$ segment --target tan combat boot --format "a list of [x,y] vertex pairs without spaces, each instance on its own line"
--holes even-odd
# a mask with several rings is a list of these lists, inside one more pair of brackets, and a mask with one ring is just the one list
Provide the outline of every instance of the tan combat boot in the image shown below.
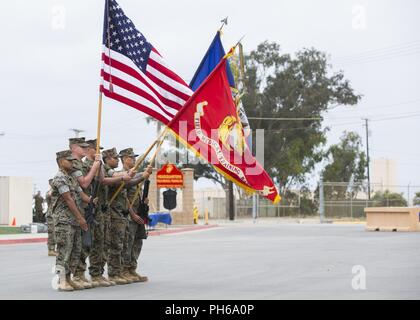
[[102,279],[101,280],[109,284],[109,286],[114,286],[117,284],[114,282],[110,281],[103,276],[102,275],[98,277]]
[[107,281],[105,281],[99,276],[91,276],[91,281],[94,286],[95,286],[96,283],[99,284],[100,287],[108,287],[112,285]]
[[56,251],[52,250],[48,250],[48,256],[57,256],[58,254]]
[[84,290],[85,288],[83,282],[77,281],[72,280],[70,275],[67,275],[66,278],[67,283],[71,285],[74,289],[75,290]]
[[110,282],[112,286],[117,285],[116,282],[115,282],[110,279],[110,276],[107,277],[109,278],[105,278],[104,276],[104,280],[105,279],[109,282]]
[[140,277],[134,270],[130,269],[129,271],[128,269],[128,272],[132,278],[132,280],[133,278],[135,282],[140,282]]
[[69,292],[70,291],[74,291],[74,289],[69,283],[67,280],[67,277],[66,277],[62,279],[59,279],[58,288],[59,291],[65,291]]
[[120,278],[121,277],[127,280],[129,282],[127,283],[131,283],[135,282],[133,277],[132,277],[128,271],[124,271],[120,274]]
[[148,281],[148,277],[146,276],[142,276],[135,271],[135,270],[132,269],[129,271],[132,276],[137,278],[139,280],[136,282],[146,282]]
[[118,276],[110,276],[108,277],[109,281],[116,283],[117,285],[121,285],[128,284],[128,281],[125,279]]
[[73,277],[73,282],[75,281],[83,284],[83,285],[85,289],[89,289],[93,287],[93,284],[86,279],[83,272],[77,272]]
[[91,280],[90,281],[85,278],[87,282],[91,284],[93,288],[100,287],[102,286],[100,282],[96,280],[94,280],[91,276]]

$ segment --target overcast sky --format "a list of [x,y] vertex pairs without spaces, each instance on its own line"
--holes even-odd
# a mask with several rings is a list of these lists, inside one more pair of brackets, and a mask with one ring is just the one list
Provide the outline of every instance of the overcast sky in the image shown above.
[[[229,24],[225,29],[223,40],[226,50],[245,34],[243,42],[245,51],[249,51],[265,40],[279,42],[284,53],[292,53],[304,47],[314,47],[330,54],[334,71],[343,70],[357,92],[365,96],[357,107],[339,107],[328,114],[325,125],[330,125],[329,144],[336,143],[344,130],[355,130],[364,137],[363,117],[371,118],[371,158],[388,157],[398,162],[398,184],[420,184],[420,125],[420,48],[419,23],[420,0],[376,0],[362,1],[306,0],[212,1],[188,0],[166,1],[160,0],[148,1],[118,0],[120,5],[136,26],[160,52],[170,66],[189,82],[223,18],[229,15]],[[47,180],[56,173],[55,152],[67,148],[67,139],[73,135],[69,128],[83,129],[87,138],[96,137],[98,92],[104,0],[44,0],[30,1],[2,1],[0,16],[1,47],[0,54],[1,75],[0,80],[0,131],[6,134],[0,137],[0,176],[32,176],[37,188],[46,191]],[[104,99],[102,143],[106,148],[115,146],[120,149],[132,146],[140,153],[152,142],[156,133],[155,126],[147,124],[142,114],[127,106]],[[200,187],[209,183],[200,182]]]

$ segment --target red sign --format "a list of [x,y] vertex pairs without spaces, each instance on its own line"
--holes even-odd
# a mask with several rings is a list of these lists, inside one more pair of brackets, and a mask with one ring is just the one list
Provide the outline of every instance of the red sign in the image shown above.
[[160,188],[183,188],[184,184],[183,178],[183,174],[175,165],[171,164],[165,164],[157,173],[157,187]]

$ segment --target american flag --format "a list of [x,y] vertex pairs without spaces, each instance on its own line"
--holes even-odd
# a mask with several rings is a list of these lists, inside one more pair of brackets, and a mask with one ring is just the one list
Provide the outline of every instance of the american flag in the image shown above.
[[137,109],[166,124],[172,119],[193,93],[187,84],[173,71],[167,65],[160,54],[128,18],[115,0],[107,0],[105,6],[103,41],[102,66],[101,75],[102,79],[101,90],[105,96]]

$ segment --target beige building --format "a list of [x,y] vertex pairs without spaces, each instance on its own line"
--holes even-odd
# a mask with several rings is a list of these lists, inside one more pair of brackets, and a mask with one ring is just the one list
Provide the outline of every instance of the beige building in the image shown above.
[[15,218],[16,226],[32,223],[32,204],[33,194],[32,196],[33,187],[32,178],[26,177],[0,177],[0,225],[11,225]]
[[208,209],[210,219],[211,218],[217,218],[222,219],[226,218],[226,197],[224,189],[219,188],[203,188],[194,191],[194,201],[199,211],[199,217],[203,219],[205,210]]
[[391,159],[385,158],[378,159],[374,159],[372,165],[372,175],[371,182],[373,186],[374,191],[383,191],[388,190],[392,192],[398,192],[397,181],[397,165],[396,161]]

